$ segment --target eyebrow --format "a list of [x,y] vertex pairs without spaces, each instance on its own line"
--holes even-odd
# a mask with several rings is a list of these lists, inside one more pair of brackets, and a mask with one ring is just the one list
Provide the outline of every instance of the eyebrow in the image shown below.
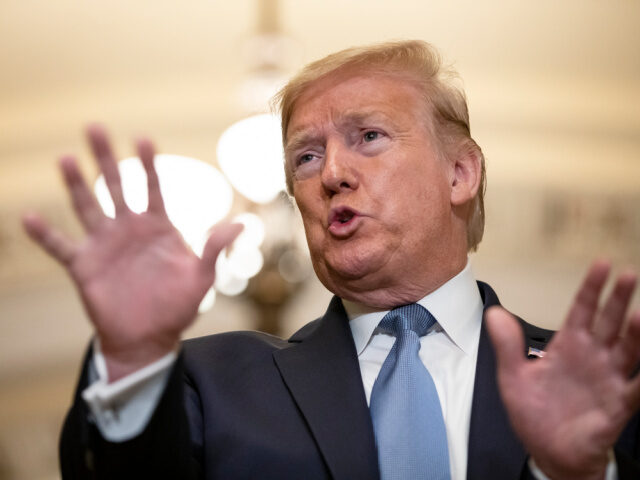
[[301,148],[309,143],[316,141],[321,137],[320,133],[314,128],[302,128],[300,131],[293,134],[284,147],[285,159],[289,157],[293,152]]
[[[378,110],[374,110],[348,110],[339,114],[337,122],[339,125],[360,124],[370,121],[382,121],[390,124],[392,128],[399,129],[399,126],[392,117]],[[315,127],[302,127],[290,137],[284,149],[286,158],[296,150],[307,144],[318,140],[321,136],[320,132]]]

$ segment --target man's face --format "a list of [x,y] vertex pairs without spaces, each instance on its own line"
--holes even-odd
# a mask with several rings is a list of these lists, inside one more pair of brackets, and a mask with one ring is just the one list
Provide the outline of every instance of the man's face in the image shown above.
[[454,175],[454,166],[437,153],[427,126],[424,100],[419,90],[405,78],[393,75],[342,72],[320,80],[307,89],[296,103],[287,131],[286,160],[292,176],[294,197],[301,212],[314,268],[318,277],[327,288],[341,297],[371,306],[387,307],[417,300],[447,280],[465,265],[466,253],[460,259],[457,236],[452,229],[451,186]]

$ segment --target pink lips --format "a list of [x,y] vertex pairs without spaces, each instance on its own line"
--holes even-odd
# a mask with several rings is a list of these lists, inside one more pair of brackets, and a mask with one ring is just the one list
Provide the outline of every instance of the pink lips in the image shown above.
[[345,238],[351,235],[357,229],[362,217],[358,211],[347,207],[338,207],[331,210],[328,217],[328,229],[331,234],[339,238]]

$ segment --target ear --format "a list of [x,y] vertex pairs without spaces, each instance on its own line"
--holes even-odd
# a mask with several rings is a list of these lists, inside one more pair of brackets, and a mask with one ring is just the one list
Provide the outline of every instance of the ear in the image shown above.
[[455,206],[460,206],[472,200],[476,195],[481,184],[482,166],[482,162],[479,151],[464,144],[452,162],[451,195],[451,204]]

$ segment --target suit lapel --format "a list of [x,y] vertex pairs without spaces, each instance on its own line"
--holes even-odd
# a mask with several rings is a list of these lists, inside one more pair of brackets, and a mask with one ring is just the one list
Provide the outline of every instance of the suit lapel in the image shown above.
[[[480,480],[490,478],[497,480],[511,480],[520,478],[527,456],[525,450],[513,431],[499,393],[496,375],[496,356],[483,320],[480,337],[470,425],[467,476],[469,480],[475,479]],[[529,325],[519,319],[524,330],[526,350],[530,347],[543,348],[550,339],[552,332]],[[499,303],[496,293],[486,284],[478,282],[484,302],[484,310]]]
[[362,384],[357,356],[345,311],[339,298],[334,297],[325,315],[309,328],[294,336],[290,341],[300,343],[274,353],[274,360],[287,386],[306,420],[334,479],[347,479],[360,478],[375,479],[379,478],[373,429]]
[[511,427],[499,394],[496,377],[494,352],[483,321],[480,338],[470,425],[467,478],[480,480],[489,478],[511,480],[520,478],[520,474],[526,459],[526,453]]

